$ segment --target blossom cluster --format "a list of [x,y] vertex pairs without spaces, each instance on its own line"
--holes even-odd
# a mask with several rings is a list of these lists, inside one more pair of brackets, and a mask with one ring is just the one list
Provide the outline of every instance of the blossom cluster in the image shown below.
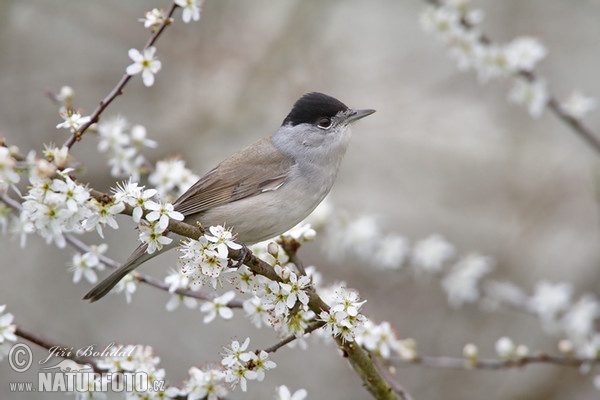
[[418,278],[435,274],[442,274],[442,287],[446,292],[450,305],[458,307],[466,303],[473,303],[480,299],[481,295],[480,284],[483,278],[494,269],[494,260],[490,257],[481,255],[476,253],[468,254],[456,260],[457,256],[457,249],[440,234],[433,234],[411,244],[408,239],[396,233],[383,233],[375,218],[371,216],[358,216],[351,220],[347,220],[343,215],[333,215],[329,214],[330,225],[325,229],[326,237],[324,241],[325,248],[334,258],[341,254],[350,254],[357,257],[362,261],[385,270],[401,270],[405,265],[409,265]]
[[600,333],[596,325],[600,319],[600,303],[594,294],[584,294],[576,300],[573,299],[573,289],[570,284],[562,282],[554,283],[543,280],[536,284],[532,295],[528,295],[520,288],[513,283],[490,281],[485,286],[486,301],[487,305],[505,304],[525,310],[539,318],[542,328],[549,334],[561,337],[560,345],[567,354],[587,358],[596,358],[600,352]]
[[73,256],[70,269],[73,273],[73,283],[78,283],[83,276],[89,283],[93,284],[97,282],[97,278],[96,271],[102,271],[105,265],[101,263],[99,257],[101,254],[105,253],[108,247],[107,244],[102,244],[97,246],[90,246],[90,251],[83,253],[77,253]]
[[362,333],[367,319],[359,312],[362,306],[367,300],[360,301],[358,292],[344,288],[340,288],[335,291],[332,299],[324,299],[331,306],[329,311],[322,310],[318,318],[326,323],[325,328],[325,333],[335,336],[341,336],[342,339],[349,342],[354,341],[356,336]]
[[9,313],[4,313],[7,305],[0,305],[0,362],[8,353],[9,349],[13,342],[17,341],[17,337],[15,334],[16,330],[16,326],[12,323],[14,318],[13,314]]
[[[495,78],[514,77],[514,85],[508,96],[511,102],[526,107],[531,116],[538,117],[542,114],[550,99],[546,80],[533,73],[538,63],[549,53],[538,39],[530,37],[518,37],[507,44],[499,45],[492,42],[477,28],[484,17],[481,10],[471,8],[468,0],[443,0],[434,5],[428,6],[421,16],[421,25],[426,31],[434,34],[448,47],[451,57],[455,59],[460,70],[475,70],[480,83],[485,83]],[[596,101],[576,91],[561,105],[564,112],[577,120],[596,107]]]
[[235,272],[235,269],[228,267],[229,259],[229,248],[234,249],[240,249],[241,245],[235,243],[232,233],[228,230],[221,226],[210,226],[209,231],[212,235],[205,234],[197,240],[191,239],[186,239],[182,244],[179,250],[180,251],[179,262],[183,275],[192,282],[205,284],[209,284],[215,289],[217,285],[222,286],[222,279],[224,275]]
[[118,116],[117,117],[109,118],[99,123],[97,128],[99,137],[98,150],[103,153],[107,153],[108,157],[108,163],[111,168],[111,176],[118,178],[129,176],[135,181],[139,181],[141,175],[144,171],[146,160],[140,151],[143,147],[156,148],[157,142],[147,138],[147,130],[141,125],[136,125],[130,126],[129,122],[124,117]]
[[[128,398],[151,399],[161,399],[176,391],[176,388],[168,388],[164,386],[165,374],[165,370],[159,367],[160,358],[156,356],[151,346],[137,345],[122,345],[120,346],[114,346],[115,353],[99,359],[96,364],[98,368],[102,369],[108,372],[130,373],[135,379],[135,384],[133,392],[128,392]],[[106,375],[102,374],[100,379],[105,379]]]
[[208,366],[202,369],[192,366],[189,371],[189,379],[179,388],[170,388],[166,393],[171,397],[184,396],[190,399],[208,399],[215,400],[226,397],[229,393],[229,388],[233,389],[239,385],[243,392],[247,391],[247,382],[251,380],[262,381],[265,376],[265,372],[276,367],[276,363],[269,359],[269,354],[264,351],[248,351],[250,339],[246,338],[244,342],[234,340],[224,348],[220,365],[216,366]]
[[265,375],[265,371],[275,368],[276,364],[269,359],[269,354],[263,350],[255,352],[247,350],[250,340],[248,337],[241,345],[236,339],[229,346],[224,348],[223,356],[221,363],[225,368],[225,381],[229,383],[234,387],[239,384],[243,391],[247,391],[247,380],[253,380],[262,381]]
[[393,355],[397,355],[406,360],[414,360],[417,356],[416,349],[414,345],[414,341],[410,339],[398,339],[389,322],[385,321],[379,324],[375,324],[372,320],[367,319],[364,324],[363,330],[356,338],[356,342],[368,350],[377,354],[383,358],[388,359]]
[[20,180],[20,176],[16,170],[17,162],[11,154],[10,149],[6,147],[0,146],[0,193],[3,193],[7,191],[11,185],[17,184]]
[[102,235],[102,227],[108,225],[117,229],[117,225],[113,215],[122,211],[125,206],[109,202],[101,204],[90,196],[89,190],[84,186],[75,182],[68,174],[70,170],[66,169],[58,173],[59,177],[51,178],[46,175],[38,173],[36,168],[31,168],[29,179],[31,186],[27,194],[23,197],[22,210],[20,218],[23,224],[22,232],[27,233],[36,232],[46,239],[47,243],[55,242],[58,247],[63,248],[66,244],[64,234],[70,232],[79,233],[95,229]]
[[185,166],[185,161],[177,158],[162,160],[157,162],[154,169],[148,177],[149,182],[157,191],[160,198],[167,198],[172,193],[178,197],[188,190],[195,182],[199,180],[198,176]]
[[172,243],[173,239],[165,235],[170,220],[182,221],[184,217],[182,214],[174,210],[173,204],[166,202],[159,202],[152,200],[157,193],[156,189],[146,189],[130,179],[128,182],[118,186],[114,191],[114,198],[116,203],[124,203],[134,208],[132,215],[133,221],[139,224],[139,240],[143,243],[147,245],[146,252],[151,254],[162,249],[164,245],[168,245]]

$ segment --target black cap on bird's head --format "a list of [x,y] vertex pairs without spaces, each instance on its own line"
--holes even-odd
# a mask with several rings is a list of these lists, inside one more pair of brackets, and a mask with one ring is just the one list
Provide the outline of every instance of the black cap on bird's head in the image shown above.
[[341,111],[346,111],[350,109],[340,101],[330,96],[316,92],[304,94],[300,99],[297,100],[292,109],[283,122],[282,125],[286,125],[290,124],[293,126],[303,123],[316,124],[319,119],[323,117],[327,117],[332,118]]

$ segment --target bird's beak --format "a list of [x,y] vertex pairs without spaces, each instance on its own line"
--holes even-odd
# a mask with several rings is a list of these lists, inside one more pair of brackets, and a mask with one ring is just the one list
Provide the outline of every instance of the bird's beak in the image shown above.
[[358,110],[352,110],[346,121],[347,123],[351,123],[374,113],[377,110],[369,109],[362,109]]

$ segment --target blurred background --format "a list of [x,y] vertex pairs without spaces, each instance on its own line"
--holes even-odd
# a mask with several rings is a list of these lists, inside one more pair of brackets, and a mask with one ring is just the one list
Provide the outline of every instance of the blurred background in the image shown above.
[[[317,90],[337,97],[351,107],[377,109],[377,113],[355,125],[352,142],[331,195],[333,208],[354,215],[374,215],[385,232],[398,232],[413,242],[438,232],[463,252],[479,251],[497,260],[493,278],[514,281],[529,292],[540,279],[572,282],[576,295],[599,292],[598,155],[549,112],[533,121],[524,109],[507,103],[508,79],[479,86],[473,73],[460,74],[441,43],[420,29],[419,16],[425,6],[424,1],[221,0],[205,2],[200,23],[182,24],[180,14],[157,43],[157,54],[163,65],[152,88],[146,88],[137,76],[104,115],[124,115],[130,122],[144,125],[160,146],[145,153],[153,161],[179,153],[199,175],[236,150],[276,130],[295,100],[304,93]],[[43,90],[68,85],[75,90],[75,105],[88,114],[112,88],[130,63],[127,50],[143,46],[149,34],[137,20],[150,8],[169,5],[169,1],[65,0],[4,0],[0,4],[0,135],[23,151],[43,149],[42,143],[64,143],[67,131],[54,129],[61,119]],[[92,305],[80,300],[90,284],[74,284],[66,266],[75,251],[47,246],[40,237],[30,236],[26,250],[5,235],[0,242],[1,265],[0,300],[15,317],[15,322],[55,340],[76,347],[114,342],[153,345],[170,382],[178,384],[187,378],[188,367],[220,359],[221,346],[236,338],[252,337],[252,347],[268,346],[277,340],[268,329],[257,330],[243,317],[203,325],[200,312],[181,308],[172,314],[164,310],[168,294],[140,285],[130,306],[123,296],[110,296]],[[544,335],[536,319],[514,311],[487,313],[476,306],[451,309],[436,278],[420,283],[409,272],[380,270],[342,257],[328,258],[317,242],[299,250],[306,265],[316,264],[328,283],[344,279],[368,301],[363,310],[374,321],[390,320],[400,337],[415,337],[421,354],[459,356],[465,343],[474,342],[484,356],[494,356],[494,341],[506,335],[534,350],[556,351],[556,339]],[[550,51],[538,72],[549,80],[551,91],[563,98],[576,88],[596,98],[600,93],[600,2],[588,0],[566,1],[481,0],[472,2],[486,13],[483,29],[498,43],[523,35],[538,36]],[[543,366],[497,372],[436,370],[415,366],[398,369],[397,378],[416,399],[588,399],[600,397],[588,377],[573,369]],[[230,398],[272,398],[276,385],[308,389],[310,399],[368,398],[358,379],[334,347],[315,342],[308,350],[282,349],[272,357],[279,367],[268,373],[264,383],[249,382],[249,393],[235,392]],[[86,136],[72,151],[88,168],[84,180],[107,192],[115,183],[93,136]],[[132,223],[122,216],[119,231],[105,230],[110,256],[122,261],[136,244]],[[17,375],[6,362],[0,363],[0,398],[63,398],[8,393],[8,382],[37,380],[37,371]],[[168,266],[175,266],[175,253],[148,262],[143,271],[162,278]],[[600,134],[600,113],[588,115],[586,122]],[[88,235],[87,242],[100,243],[97,235]],[[42,360],[48,352],[38,349],[35,357]]]

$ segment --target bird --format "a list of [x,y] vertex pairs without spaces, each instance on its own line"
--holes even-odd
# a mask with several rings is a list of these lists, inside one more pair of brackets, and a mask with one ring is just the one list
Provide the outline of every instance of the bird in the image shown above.
[[[309,215],[326,196],[333,185],[351,137],[350,124],[373,113],[374,109],[351,109],[335,98],[319,92],[311,92],[302,96],[296,101],[279,128],[273,135],[261,139],[227,158],[203,176],[173,203],[174,210],[183,214],[185,223],[204,226],[223,225],[232,228],[236,235],[236,241],[249,245],[275,237],[290,229]],[[178,245],[176,240],[151,254],[146,253],[147,244],[139,245],[124,263],[85,295],[83,299],[94,302],[105,296],[123,277],[148,260]]]

